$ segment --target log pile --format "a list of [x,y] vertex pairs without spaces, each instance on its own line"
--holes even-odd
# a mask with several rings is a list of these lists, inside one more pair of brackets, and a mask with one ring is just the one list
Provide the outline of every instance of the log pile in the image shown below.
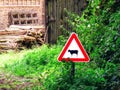
[[20,27],[20,29],[17,25],[17,28],[11,28],[4,30],[0,30],[0,53],[2,52],[6,52],[10,50],[19,50],[27,48],[31,48],[33,44],[34,45],[37,44],[41,45],[45,43],[45,31],[44,29],[39,27],[40,28],[36,27],[38,28],[34,27],[26,28],[24,30],[24,27]]

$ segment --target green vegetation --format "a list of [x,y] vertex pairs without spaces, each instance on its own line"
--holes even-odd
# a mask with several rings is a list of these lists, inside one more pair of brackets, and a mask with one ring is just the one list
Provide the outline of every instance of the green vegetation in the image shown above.
[[[105,79],[102,77],[104,73],[104,69],[102,69],[98,68],[94,62],[86,63],[76,63],[76,73],[74,82],[76,82],[75,85],[71,83],[70,72],[71,62],[61,62],[61,63],[57,61],[58,54],[59,54],[63,46],[57,45],[50,47],[43,45],[42,47],[33,49],[33,50],[24,51],[20,53],[16,54],[6,54],[8,55],[12,55],[12,58],[8,58],[10,59],[8,60],[13,62],[10,64],[4,63],[5,67],[7,71],[11,71],[15,75],[26,78],[37,78],[37,81],[41,84],[40,88],[39,86],[34,87],[37,88],[50,90],[54,90],[58,89],[63,90],[68,90],[68,89],[73,90],[76,86],[80,84],[80,86],[76,88],[80,89],[84,88],[89,89],[89,88],[94,89],[98,87],[94,86],[97,83],[105,82]],[[85,85],[86,83],[91,84],[89,85]],[[19,57],[20,57],[20,59],[16,58]],[[5,54],[4,56],[6,56]],[[64,89],[65,87],[66,89]]]
[[[11,71],[14,75],[26,78],[36,78],[38,82],[39,80],[40,85],[37,85],[33,87],[31,87],[31,89],[36,90],[119,90],[120,88],[120,9],[119,4],[117,4],[112,0],[109,1],[105,0],[104,1],[98,0],[90,0],[88,5],[86,9],[83,13],[81,17],[65,10],[65,13],[69,15],[68,16],[66,20],[70,25],[70,28],[74,29],[72,30],[77,33],[84,47],[88,53],[91,59],[89,63],[75,63],[76,68],[75,69],[75,76],[73,81],[71,78],[70,72],[71,70],[71,63],[73,62],[59,62],[58,63],[57,58],[62,48],[66,41],[66,39],[64,36],[60,36],[60,37],[57,44],[52,46],[43,45],[41,47],[26,51],[23,51],[19,53],[15,54],[0,55],[0,62],[2,66],[7,71]],[[71,34],[68,32],[63,34],[67,36]]]
[[[10,71],[11,70],[17,75],[23,76],[25,75],[29,75],[34,73],[35,74],[36,72],[36,75],[43,74],[41,73],[45,71],[46,73],[47,71],[44,70],[46,69],[45,66],[48,66],[52,64],[52,63],[55,64],[57,63],[58,65],[58,62],[56,62],[57,57],[59,52],[60,52],[61,48],[59,46],[59,48],[56,46],[54,46],[49,48],[48,46],[44,45],[42,47],[33,49],[33,50],[28,51],[24,53],[23,58],[20,58],[22,59],[18,61],[20,62],[17,62],[11,65],[12,69],[10,67]],[[6,66],[7,68],[7,65]]]

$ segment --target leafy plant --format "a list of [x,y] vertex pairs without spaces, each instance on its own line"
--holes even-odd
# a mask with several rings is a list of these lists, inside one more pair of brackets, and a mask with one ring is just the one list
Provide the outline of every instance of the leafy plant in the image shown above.
[[[83,82],[82,85],[84,86],[88,83],[94,87],[90,87],[94,90],[94,89],[101,90],[107,90],[108,88],[111,90],[115,89],[117,90],[119,87],[118,83],[120,84],[118,81],[120,80],[119,78],[120,76],[116,75],[117,72],[118,74],[117,70],[118,64],[117,66],[114,64],[120,63],[120,57],[119,59],[120,53],[120,47],[119,43],[120,37],[120,14],[120,8],[117,3],[113,0],[108,1],[106,0],[102,1],[100,0],[90,0],[88,5],[86,9],[83,13],[81,17],[80,17],[77,15],[68,11],[65,12],[67,13],[69,19],[65,20],[70,24],[70,26],[73,30],[73,31],[77,33],[82,43],[89,55],[92,63],[93,61],[96,66],[97,64],[96,68],[102,68],[101,79],[100,77],[95,80],[95,83],[93,78],[91,78],[93,74],[94,77],[94,73],[93,71],[88,71],[86,72],[87,74],[85,75],[89,75],[87,79],[83,78],[85,77],[80,78],[80,80],[84,79],[78,83]],[[108,67],[110,64],[109,70],[108,68],[106,69],[107,65]],[[112,80],[112,78],[115,78],[115,81]],[[80,88],[82,87],[80,83]],[[84,89],[86,90],[86,88],[82,88]],[[99,69],[96,70],[99,71]],[[109,83],[110,81],[111,83],[111,84]],[[74,87],[77,85],[73,84],[75,85]],[[116,7],[114,6],[117,5]],[[76,83],[78,82],[77,80]],[[79,73],[81,73],[80,71]],[[87,72],[91,72],[89,73]],[[107,79],[106,77],[107,75]],[[91,81],[93,82],[90,82]]]

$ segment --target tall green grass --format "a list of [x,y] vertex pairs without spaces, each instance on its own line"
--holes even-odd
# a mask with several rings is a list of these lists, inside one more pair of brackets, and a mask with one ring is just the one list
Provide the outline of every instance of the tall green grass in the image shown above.
[[12,52],[8,53],[0,54],[0,67],[4,67],[4,66],[9,64],[10,65],[16,62],[16,61],[20,61],[21,59],[22,58],[23,58],[24,51],[20,52],[22,53],[16,53]]
[[[15,73],[14,74],[21,76],[23,76],[33,74],[40,74],[44,71],[49,69],[50,68],[54,68],[51,66],[56,65],[57,68],[57,64],[60,65],[60,63],[58,63],[57,58],[59,53],[61,49],[61,46],[54,46],[49,48],[47,45],[43,45],[43,46],[39,48],[35,48],[32,50],[24,51],[24,55],[23,53],[21,53],[21,57],[19,56],[20,54],[15,54],[16,55],[18,56],[15,58],[14,57],[14,53],[12,57],[11,55],[11,59],[10,57],[8,58],[15,61],[14,64],[4,63],[6,64],[6,68],[11,71]],[[12,60],[11,62],[13,62]],[[17,59],[19,60],[16,60]]]

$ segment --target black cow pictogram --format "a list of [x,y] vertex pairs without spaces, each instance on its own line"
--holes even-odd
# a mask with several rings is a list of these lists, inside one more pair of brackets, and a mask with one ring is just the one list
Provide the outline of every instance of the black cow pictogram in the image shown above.
[[68,50],[69,53],[70,51],[71,56],[74,54],[78,55],[78,50]]

